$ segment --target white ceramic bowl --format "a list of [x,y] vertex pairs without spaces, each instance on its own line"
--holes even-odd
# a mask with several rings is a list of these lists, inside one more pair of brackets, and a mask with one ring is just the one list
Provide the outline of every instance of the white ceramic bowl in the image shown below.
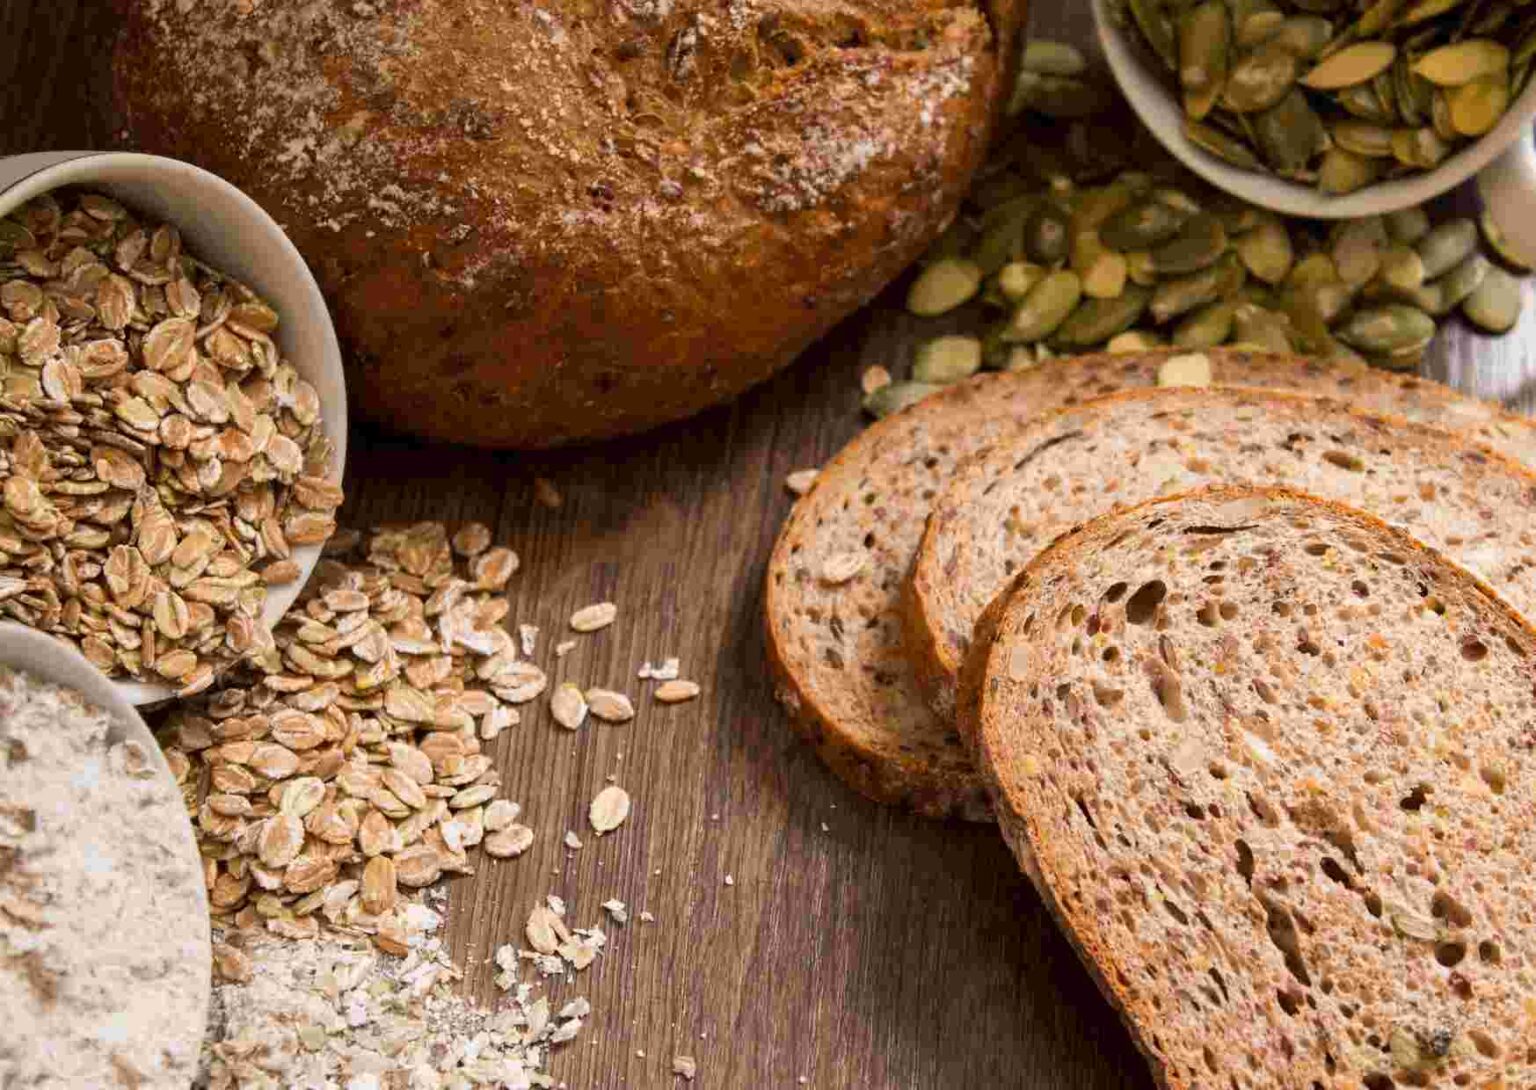
[[[176,225],[191,252],[214,268],[243,281],[272,303],[282,319],[276,338],[284,355],[319,394],[324,428],[335,447],[334,473],[339,477],[345,462],[347,438],[347,402],[340,350],[323,297],[301,255],[281,229],[250,197],[215,175],[184,162],[139,153],[43,152],[0,159],[0,217],[6,216],[31,199],[63,186],[88,187],[111,195],[136,212]],[[275,623],[292,604],[321,554],[319,545],[294,549],[301,576],[294,583],[274,589],[268,597],[264,616]],[[120,679],[114,683],[133,704],[146,705],[173,697],[175,691],[167,685]]]
[[1240,169],[1196,146],[1185,136],[1183,109],[1169,78],[1142,47],[1128,38],[1137,33],[1128,20],[1123,0],[1091,0],[1101,46],[1121,90],[1142,121],[1179,160],[1214,185],[1250,203],[1287,214],[1322,219],[1356,218],[1395,211],[1425,203],[1478,175],[1483,194],[1516,249],[1536,256],[1536,151],[1532,147],[1531,124],[1536,115],[1536,81],[1532,81],[1492,131],[1449,158],[1433,171],[1373,185],[1338,197],[1269,174]]
[[[106,712],[113,722],[108,734],[110,742],[135,741],[149,758],[166,790],[178,796],[180,791],[156,741],[121,686],[109,680],[76,649],[59,639],[12,622],[0,622],[0,664],[78,693],[88,702]],[[200,987],[196,1024],[185,1027],[184,1037],[179,1042],[164,1042],[197,1052],[206,1029],[209,991],[211,987],[211,946],[207,927],[192,939],[197,943]],[[196,898],[202,920],[207,921],[208,906],[200,856],[190,820],[182,822],[179,853],[185,891]]]

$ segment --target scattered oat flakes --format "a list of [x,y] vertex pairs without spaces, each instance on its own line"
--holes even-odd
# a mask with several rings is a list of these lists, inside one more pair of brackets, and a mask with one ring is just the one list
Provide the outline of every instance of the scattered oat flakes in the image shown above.
[[532,657],[536,652],[538,638],[540,631],[538,626],[530,624],[519,624],[518,629],[521,650],[525,657]]
[[550,510],[559,510],[563,505],[563,496],[552,481],[543,477],[536,477],[534,481],[534,492],[536,501]]
[[861,389],[866,396],[892,384],[892,377],[887,369],[879,365],[872,365],[861,374]]
[[613,623],[617,614],[617,606],[611,602],[600,602],[580,608],[571,616],[569,624],[572,629],[580,633],[591,633],[602,629]]
[[628,920],[628,910],[625,903],[617,899],[611,899],[600,905],[616,923],[625,924]]
[[589,710],[589,705],[578,686],[570,682],[562,682],[554,691],[550,700],[551,713],[556,722],[565,729],[573,731],[579,729],[585,720]]
[[637,675],[639,679],[644,680],[668,681],[676,679],[680,673],[680,659],[676,657],[668,657],[658,666],[652,666],[649,660],[643,663]]
[[655,921],[655,916],[648,911],[642,911],[639,916],[640,921],[644,923],[651,923]]
[[486,833],[483,842],[484,850],[494,858],[512,858],[522,855],[533,843],[535,838],[532,829],[524,825],[514,824],[503,829]]
[[794,471],[787,475],[785,482],[787,489],[796,496],[802,496],[809,492],[819,474],[819,470],[815,468],[807,468]]
[[629,815],[631,806],[631,799],[627,792],[614,784],[602,789],[589,806],[589,821],[594,830],[600,835],[613,831],[623,824]]
[[572,831],[567,831],[564,836],[563,841],[566,847],[572,850],[579,850],[585,846],[576,832]]
[[491,530],[482,523],[473,522],[463,525],[452,537],[452,547],[457,554],[466,558],[473,558],[490,547],[492,540]]
[[679,1054],[672,1059],[672,1072],[688,1081],[692,1081],[697,1075],[697,1064],[693,1057]]
[[635,710],[629,697],[622,693],[600,688],[592,688],[587,691],[585,698],[594,717],[609,723],[625,723],[635,718]]
[[658,702],[665,704],[673,704],[689,701],[698,697],[700,693],[700,686],[695,682],[688,680],[672,680],[664,683],[655,690],[654,697]]
[[727,886],[734,886],[735,883],[733,875],[727,874],[724,878],[724,884]]

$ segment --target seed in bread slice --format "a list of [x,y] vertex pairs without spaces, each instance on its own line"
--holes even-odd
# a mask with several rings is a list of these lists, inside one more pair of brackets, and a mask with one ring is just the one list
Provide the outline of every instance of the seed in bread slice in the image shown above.
[[[1235,488],[1165,498],[1091,521],[1038,556],[990,610],[966,670],[961,705],[970,710],[1003,830],[1169,1090],[1533,1086],[1528,968],[1536,957],[1536,696],[1536,631],[1477,579],[1406,534],[1354,509],[1283,490]],[[1232,623],[1209,628],[1198,613],[1214,596],[1233,613]]]
[[[876,801],[906,804],[929,816],[959,815],[983,821],[988,815],[985,793],[953,723],[929,712],[902,646],[901,588],[913,563],[929,507],[959,463],[1033,415],[1125,388],[1154,386],[1171,353],[1154,352],[1051,361],[1029,371],[986,376],[951,387],[866,429],[825,467],[787,520],[769,563],[765,600],[768,652],[777,692],[795,727],[847,783]],[[1487,441],[1536,463],[1536,430],[1530,422],[1426,380],[1363,368],[1332,366],[1297,357],[1219,350],[1208,353],[1214,383],[1303,389],[1430,422],[1477,430]]]
[[[909,585],[907,646],[932,707],[942,716],[953,716],[955,683],[977,618],[1010,577],[1061,533],[1112,508],[1214,484],[1284,485],[1349,504],[1411,531],[1485,579],[1521,611],[1536,617],[1536,568],[1530,561],[1536,542],[1536,475],[1521,464],[1439,428],[1356,411],[1340,401],[1271,390],[1182,388],[1126,391],[1035,419],[959,468],[933,508]],[[1216,628],[1225,624],[1220,602],[1213,597],[1204,603],[1198,622]]]

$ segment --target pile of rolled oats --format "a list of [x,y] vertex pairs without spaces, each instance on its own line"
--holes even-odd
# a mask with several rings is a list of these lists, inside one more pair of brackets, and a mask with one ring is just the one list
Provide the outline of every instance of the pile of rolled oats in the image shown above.
[[518,658],[516,642],[501,624],[510,607],[503,590],[519,563],[511,549],[490,547],[489,531],[474,523],[450,537],[439,523],[375,532],[364,544],[350,532],[335,536],[299,602],[275,628],[272,643],[231,674],[219,688],[173,711],[162,733],[168,759],[181,782],[200,837],[215,922],[297,938],[315,936],[322,917],[336,930],[367,934],[386,952],[405,954],[403,892],[430,886],[447,873],[471,873],[470,850],[481,845],[494,857],[518,856],[534,842],[514,802],[496,798],[501,778],[481,746],[519,719],[514,706],[535,699],[548,684],[542,669]]
[[292,547],[323,542],[332,531],[342,492],[330,475],[333,448],[321,429],[319,395],[282,357],[272,337],[280,316],[253,291],[186,254],[175,226],[143,222],[109,197],[63,191],[38,198],[0,222],[0,614],[72,640],[108,675],[167,682],[189,695],[207,687],[225,664],[266,644],[260,618],[267,587],[297,579]]

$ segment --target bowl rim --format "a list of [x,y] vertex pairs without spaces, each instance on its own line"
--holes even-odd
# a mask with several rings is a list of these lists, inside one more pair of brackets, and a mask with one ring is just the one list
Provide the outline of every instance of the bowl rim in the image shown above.
[[[108,715],[112,722],[108,737],[115,741],[132,740],[145,750],[164,788],[179,800],[181,791],[157,741],[131,700],[123,693],[120,686],[89,662],[77,649],[64,640],[16,622],[0,620],[0,665],[75,692]],[[195,1055],[206,1033],[211,996],[212,952],[211,927],[203,927],[198,937],[200,957],[198,1021],[189,1037]],[[196,836],[190,819],[183,822],[181,860],[187,872],[187,882],[194,890],[201,918],[206,925],[209,919],[209,905]]]
[[1247,202],[1279,213],[1316,219],[1348,219],[1391,213],[1422,205],[1458,187],[1492,163],[1520,137],[1536,115],[1536,79],[1532,79],[1492,130],[1459,150],[1434,169],[1400,179],[1376,183],[1351,193],[1337,196],[1269,174],[1244,169],[1225,162],[1189,141],[1183,130],[1183,113],[1161,75],[1151,71],[1144,55],[1125,38],[1123,0],[1092,0],[1092,10],[1101,48],[1121,92],[1143,124],[1178,160],[1216,187]]
[[[338,482],[345,472],[349,427],[346,382],[339,343],[326,301],[307,263],[281,226],[251,197],[218,175],[181,160],[135,152],[76,150],[0,157],[0,219],[31,200],[65,186],[98,186],[109,192],[128,175],[138,175],[133,184],[183,193],[168,199],[173,203],[185,203],[187,192],[219,201],[220,207],[239,216],[242,229],[259,231],[264,243],[248,248],[264,271],[252,276],[249,268],[236,275],[269,298],[278,293],[295,292],[303,314],[298,320],[285,313],[276,337],[287,357],[306,379],[335,390],[335,396],[322,399],[322,419],[334,450],[331,473]],[[299,576],[291,583],[269,589],[262,616],[273,625],[293,606],[321,557],[324,544],[293,547],[292,558],[299,564]],[[176,697],[175,686],[127,678],[110,679],[134,705],[150,706]],[[301,330],[317,339],[316,351],[297,353]],[[172,215],[165,218],[190,235],[184,220]],[[2,179],[6,168],[24,171],[8,182]]]

